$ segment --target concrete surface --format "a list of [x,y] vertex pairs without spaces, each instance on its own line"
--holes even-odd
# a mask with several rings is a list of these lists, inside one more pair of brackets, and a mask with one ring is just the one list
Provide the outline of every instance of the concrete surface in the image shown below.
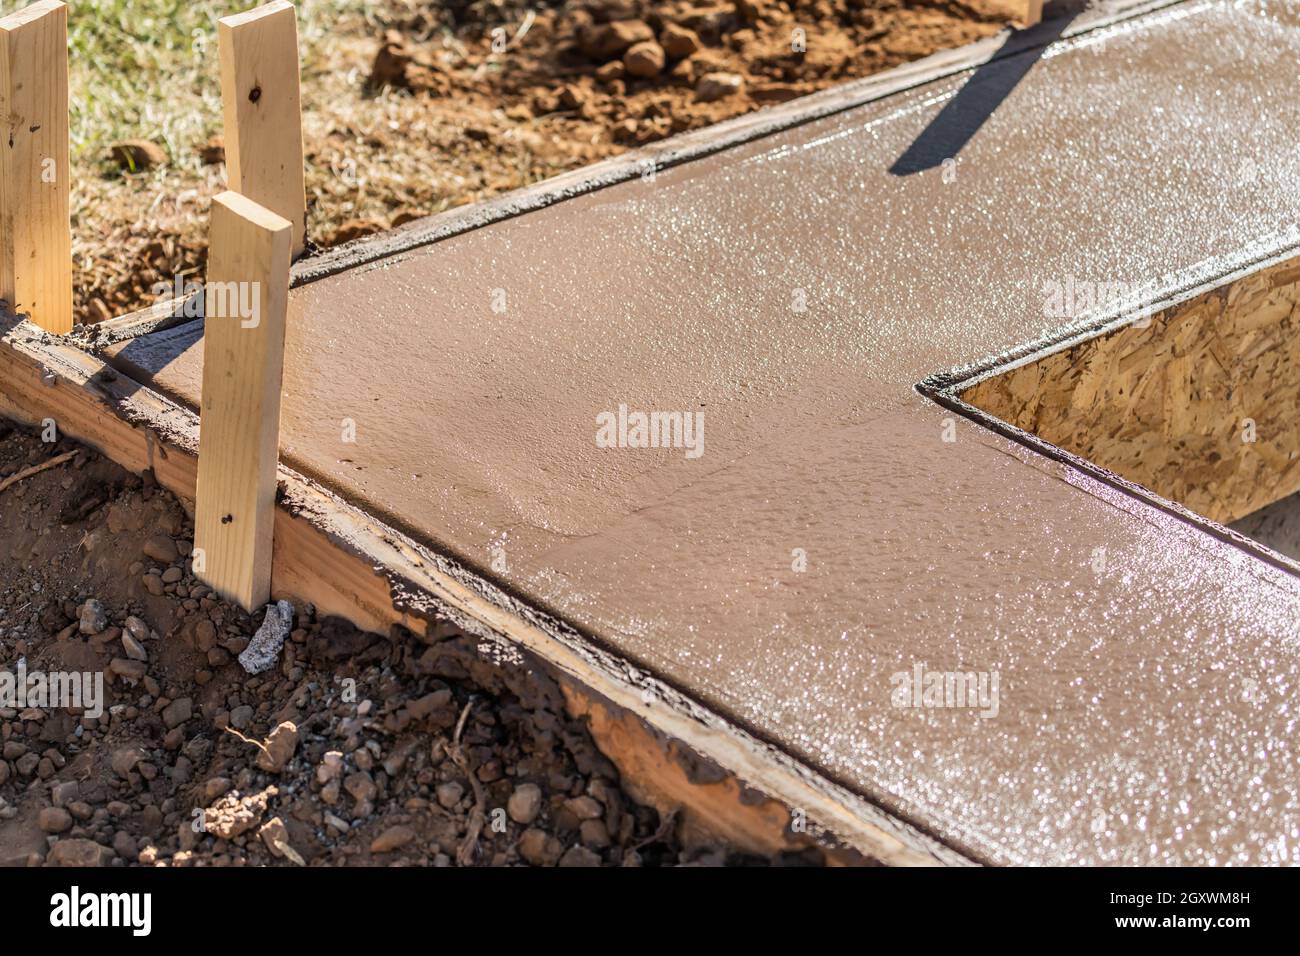
[[[1293,743],[1300,664],[1300,579],[950,413],[915,392],[918,380],[1060,332],[1072,320],[1044,316],[1045,283],[1073,278],[1180,289],[1296,243],[1300,174],[1297,123],[1300,8],[1290,2],[1191,2],[915,88],[850,111],[300,287],[291,294],[282,438],[285,461],[568,621],[805,761],[981,861],[1015,863],[1247,863],[1300,861],[1300,786]],[[704,413],[704,451],[597,447],[597,416],[620,408]],[[192,327],[115,346],[115,362],[194,405],[202,351]],[[997,707],[912,706],[911,680],[919,673],[974,672]]]

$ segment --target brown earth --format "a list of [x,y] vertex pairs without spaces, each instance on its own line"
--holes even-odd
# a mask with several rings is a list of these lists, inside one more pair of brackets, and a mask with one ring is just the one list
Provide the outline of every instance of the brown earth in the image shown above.
[[[906,4],[898,0],[672,0],[581,0],[544,4],[532,14],[518,1],[470,3],[385,0],[361,20],[342,21],[321,52],[323,64],[303,77],[303,96],[310,239],[318,249],[519,187],[669,135],[716,122],[991,35],[1013,18],[1013,0],[939,0]],[[193,142],[172,164],[100,183],[78,183],[76,189],[97,190],[73,219],[77,315],[81,321],[98,321],[156,301],[154,286],[204,266],[207,200],[224,186],[219,138]]]
[[[50,441],[0,418],[0,682],[23,662],[27,671],[103,673],[102,717],[64,706],[24,706],[0,698],[0,865],[491,865],[588,866],[806,862],[799,855],[768,862],[677,844],[671,819],[636,803],[620,789],[617,772],[593,744],[583,724],[566,718],[559,690],[546,676],[501,656],[448,623],[438,626],[427,643],[402,630],[389,636],[360,632],[339,618],[321,618],[301,604],[276,667],[251,677],[237,661],[262,619],[219,601],[190,573],[191,519],[173,496],[71,441]],[[33,465],[58,462],[35,475],[5,483]]]

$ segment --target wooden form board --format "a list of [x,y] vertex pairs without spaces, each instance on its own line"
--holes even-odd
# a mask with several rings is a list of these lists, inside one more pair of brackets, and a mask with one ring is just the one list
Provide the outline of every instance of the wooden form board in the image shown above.
[[67,6],[58,0],[42,0],[0,20],[0,113],[4,118],[0,155],[0,296],[18,314],[26,314],[40,327],[59,334],[70,332],[73,326],[71,237],[69,211]]
[[[314,604],[321,615],[340,615],[369,630],[383,632],[396,625],[423,636],[444,616],[486,638],[504,639],[538,660],[561,686],[571,717],[584,720],[599,748],[619,769],[631,793],[665,813],[675,812],[679,834],[688,842],[723,840],[735,848],[761,854],[816,847],[830,864],[969,865],[970,861],[744,732],[696,702],[673,698],[673,692],[629,665],[512,608],[483,582],[462,579],[420,545],[281,467],[282,498],[274,510],[272,597],[297,597]],[[158,483],[189,504],[196,500],[198,436],[196,416],[74,346],[38,335],[33,326],[0,316],[0,413],[30,423],[53,417],[63,433],[89,444],[132,472],[152,471]],[[791,827],[796,815],[807,827]]]
[[1227,524],[1300,490],[1300,257],[1285,259],[1134,322],[983,380],[961,392],[961,399],[999,418],[1222,524]]
[[229,187],[292,222],[292,256],[298,256],[306,245],[306,213],[296,17],[295,7],[286,0],[276,0],[250,11],[218,19],[218,33],[226,162]]
[[202,381],[200,449],[196,499],[194,568],[197,576],[222,595],[249,610],[267,602],[270,595],[273,523],[292,224],[236,192],[224,192],[213,199],[205,296],[204,338],[207,358]]

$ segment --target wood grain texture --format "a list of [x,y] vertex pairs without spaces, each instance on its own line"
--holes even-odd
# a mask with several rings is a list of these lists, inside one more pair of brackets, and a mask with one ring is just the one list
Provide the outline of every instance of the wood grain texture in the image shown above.
[[42,0],[0,20],[0,115],[5,119],[0,142],[0,296],[18,314],[27,314],[33,322],[49,332],[65,334],[73,328],[72,264],[69,207],[67,8],[60,0]]
[[205,296],[205,366],[202,380],[200,446],[195,519],[195,573],[220,594],[250,610],[269,600],[285,328],[292,225],[285,219],[236,193],[224,192],[213,199]]
[[292,256],[299,256],[306,244],[306,213],[296,17],[295,7],[285,0],[276,0],[248,12],[218,19],[218,32],[226,162],[229,187],[292,222]]
[[1017,12],[1016,21],[1021,27],[1029,27],[1042,22],[1044,0],[1021,0],[1019,5],[1021,9]]
[[973,385],[960,395],[967,402],[1220,523],[1230,523],[1300,489],[1300,261],[1299,257],[1277,263],[1154,314],[1148,326],[1128,325]]

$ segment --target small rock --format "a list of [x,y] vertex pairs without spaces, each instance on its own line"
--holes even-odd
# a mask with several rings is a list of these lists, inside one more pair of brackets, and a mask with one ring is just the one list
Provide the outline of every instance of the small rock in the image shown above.
[[66,867],[102,867],[113,852],[88,839],[61,839],[51,849],[46,860],[47,865]]
[[121,636],[121,642],[128,659],[136,661],[147,662],[148,658],[147,651],[139,641],[128,632],[124,631]]
[[96,635],[104,631],[108,625],[107,613],[102,603],[96,599],[90,598],[79,609],[79,629],[82,634],[91,635]]
[[370,852],[376,854],[387,853],[406,845],[416,839],[416,835],[410,827],[399,825],[386,829],[370,843]]
[[699,37],[693,30],[679,25],[669,23],[662,29],[660,36],[660,42],[667,56],[676,59],[685,59],[699,50],[701,45]]
[[584,845],[597,849],[607,849],[611,844],[610,834],[604,821],[599,819],[584,820],[580,826],[580,837]]
[[251,796],[240,798],[237,792],[232,792],[208,809],[204,815],[205,826],[207,831],[219,839],[229,840],[246,832],[258,824],[265,813],[270,799],[278,793],[277,787],[270,787],[265,790]]
[[583,53],[595,60],[601,62],[620,56],[635,44],[655,38],[653,31],[645,22],[638,20],[623,20],[610,23],[589,25],[582,30],[579,36],[579,46]]
[[591,797],[586,795],[565,800],[564,807],[580,821],[596,819],[603,816],[604,810],[600,803]]
[[268,605],[263,622],[251,642],[239,655],[239,661],[247,673],[256,674],[266,671],[276,663],[285,640],[292,628],[294,612],[291,602],[281,600],[276,603]]
[[564,851],[563,846],[558,839],[542,830],[530,827],[522,836],[518,845],[519,854],[527,862],[535,866],[554,866],[559,860]]
[[598,68],[596,72],[596,79],[603,84],[609,84],[613,82],[624,78],[626,71],[622,60],[612,60]]
[[229,718],[229,726],[239,730],[247,728],[251,722],[254,714],[254,708],[249,705],[241,705],[231,710]]
[[602,859],[593,851],[583,846],[575,845],[565,852],[559,861],[559,866],[567,868],[590,867],[599,867]]
[[144,677],[147,671],[146,662],[131,660],[124,658],[114,658],[110,663],[108,668],[111,673],[130,683],[138,682]]
[[213,777],[204,782],[202,789],[203,803],[209,805],[230,791],[232,787],[231,781],[225,777]]
[[454,781],[439,784],[436,790],[437,802],[445,809],[451,810],[458,805],[464,794],[464,788],[458,783]]
[[284,721],[275,727],[263,743],[264,750],[259,752],[256,762],[257,766],[265,771],[277,773],[282,771],[295,754],[299,740],[297,725],[290,721]]
[[738,74],[719,72],[703,74],[696,86],[696,99],[700,102],[712,102],[738,93],[743,89],[744,81]]
[[652,40],[648,40],[636,44],[627,50],[623,58],[625,69],[630,76],[642,78],[652,78],[658,75],[665,63],[665,50]]
[[192,700],[188,698],[180,698],[169,704],[162,712],[162,717],[165,724],[169,729],[179,727],[192,718]]
[[161,574],[161,581],[165,584],[173,584],[179,582],[183,576],[183,572],[177,567],[173,566],[168,568]]
[[147,755],[138,747],[126,747],[114,751],[110,758],[110,766],[119,777],[126,778]]
[[305,865],[305,861],[293,848],[289,842],[287,829],[281,818],[277,816],[270,819],[259,829],[258,834],[273,856],[286,858],[297,865],[301,866]]
[[344,787],[358,804],[370,804],[377,792],[376,785],[368,773],[359,772],[349,775],[344,782]]
[[201,619],[194,625],[194,637],[197,648],[204,653],[208,652],[215,643],[217,634],[216,628],[212,621],[207,619]]
[[143,584],[145,588],[151,595],[160,596],[164,593],[164,585],[160,576],[156,574],[145,574],[142,579]]
[[78,801],[80,794],[80,787],[78,781],[63,781],[54,785],[51,791],[51,797],[53,804],[57,807],[67,807],[71,804]]
[[65,808],[52,806],[44,808],[38,814],[38,825],[43,832],[50,834],[62,834],[72,827],[72,816]]
[[142,547],[144,555],[161,564],[168,565],[177,559],[178,553],[173,538],[161,533],[155,533],[147,538]]
[[141,618],[134,616],[128,616],[125,622],[125,629],[135,640],[142,642],[150,638],[150,630],[147,624]]
[[507,812],[510,818],[517,823],[526,826],[532,824],[537,818],[542,807],[543,795],[540,787],[532,783],[524,783],[515,788],[507,802]]

